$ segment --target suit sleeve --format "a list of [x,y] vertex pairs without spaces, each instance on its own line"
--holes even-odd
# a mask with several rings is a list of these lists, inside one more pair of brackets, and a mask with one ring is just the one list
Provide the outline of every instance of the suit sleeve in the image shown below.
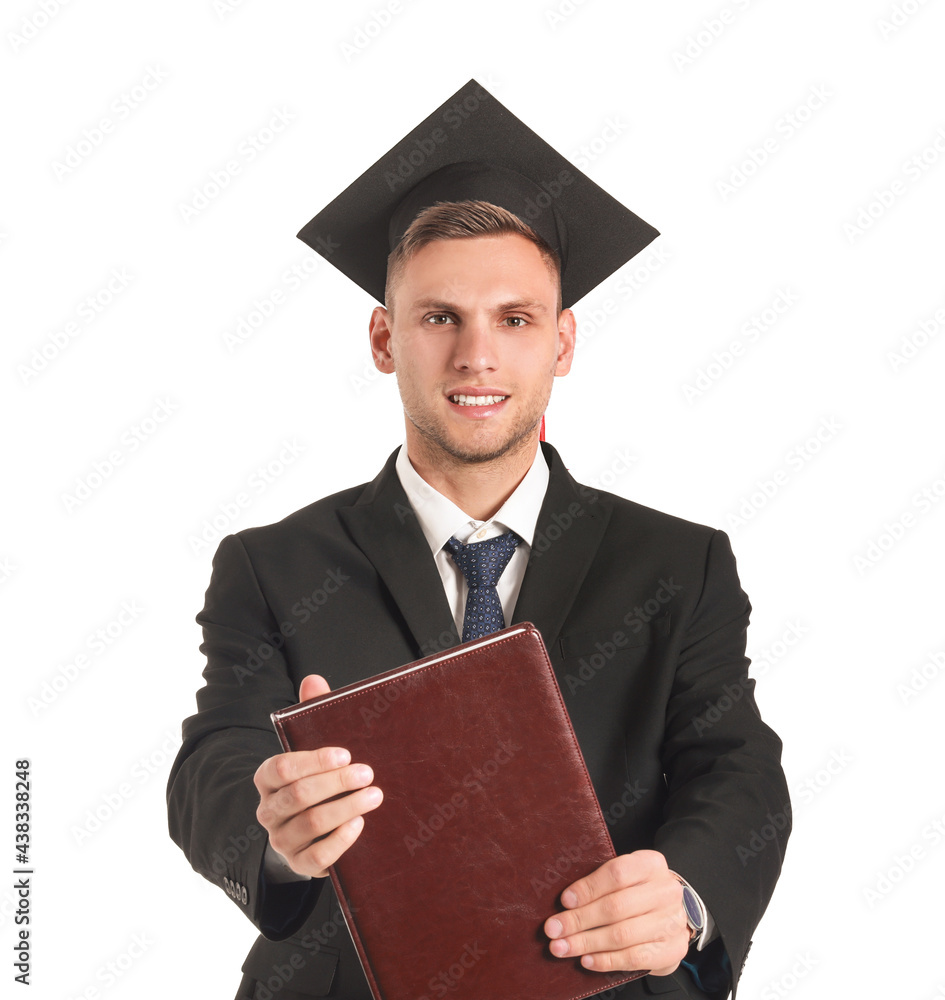
[[305,920],[317,900],[323,879],[277,885],[263,878],[263,861],[269,837],[255,817],[260,798],[252,779],[261,762],[283,750],[270,720],[270,712],[297,702],[297,694],[281,651],[283,634],[262,593],[248,553],[237,536],[228,536],[218,546],[204,608],[196,619],[203,629],[202,651],[206,656],[205,685],[197,694],[198,713],[183,721],[182,746],[170,774],[167,795],[170,836],[181,848],[195,870],[225,891],[266,937],[278,940],[293,934]]
[[[745,650],[750,604],[739,583],[728,535],[716,530],[708,545],[702,591],[686,625],[666,717],[663,764],[669,792],[663,820],[654,846],[666,856],[670,868],[680,873],[696,888],[716,922],[736,985],[754,930],[766,908],[779,875],[791,824],[791,803],[780,761],[781,740],[761,719],[754,697]],[[721,948],[709,948],[689,954],[705,981],[723,982],[725,971]]]

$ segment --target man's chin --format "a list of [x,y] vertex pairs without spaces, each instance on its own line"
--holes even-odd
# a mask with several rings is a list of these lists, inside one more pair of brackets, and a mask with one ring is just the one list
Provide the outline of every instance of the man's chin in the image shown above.
[[514,455],[529,447],[533,436],[537,428],[537,424],[524,431],[500,440],[493,439],[473,441],[459,441],[446,436],[423,434],[428,444],[452,458],[455,462],[467,465],[481,465]]
[[458,462],[469,465],[479,465],[488,463],[499,459],[509,454],[511,449],[506,447],[496,450],[482,450],[474,451],[453,449],[448,452],[452,458]]

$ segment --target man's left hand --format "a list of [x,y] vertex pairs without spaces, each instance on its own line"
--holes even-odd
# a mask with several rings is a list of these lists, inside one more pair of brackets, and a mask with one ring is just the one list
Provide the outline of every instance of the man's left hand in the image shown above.
[[544,931],[551,938],[550,951],[557,957],[581,957],[581,965],[595,972],[646,970],[657,976],[668,975],[676,969],[689,948],[689,935],[680,882],[669,870],[663,854],[650,850],[639,850],[612,859],[587,876],[575,882],[561,894],[561,903],[567,909],[545,921]]

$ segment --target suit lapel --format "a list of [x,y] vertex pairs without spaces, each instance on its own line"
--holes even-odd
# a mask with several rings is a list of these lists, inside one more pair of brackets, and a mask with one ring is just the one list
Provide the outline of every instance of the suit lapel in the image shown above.
[[394,451],[379,475],[365,490],[356,505],[339,509],[339,515],[357,545],[373,564],[413,634],[420,656],[454,646],[460,641],[439,574],[428,545],[394,468],[398,451]]
[[[420,656],[453,646],[460,641],[434,560],[395,471],[396,450],[376,479],[367,487],[356,505],[338,510],[355,543],[374,565],[414,637]],[[514,622],[530,621],[537,626],[549,648],[554,644],[598,549],[610,517],[610,506],[593,491],[578,485],[568,473],[555,449],[543,442],[542,447],[550,468],[549,484],[539,516],[528,564],[513,615]]]
[[610,505],[592,490],[578,485],[568,473],[555,449],[543,442],[542,448],[550,466],[549,484],[539,516],[528,564],[513,615],[514,622],[530,621],[538,628],[550,650],[557,638],[599,547],[610,517]]

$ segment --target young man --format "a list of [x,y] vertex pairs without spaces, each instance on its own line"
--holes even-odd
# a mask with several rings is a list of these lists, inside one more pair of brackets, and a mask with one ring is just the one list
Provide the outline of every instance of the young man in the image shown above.
[[[744,654],[749,602],[740,588],[726,535],[576,484],[538,432],[554,378],[568,373],[576,341],[572,302],[657,234],[607,195],[539,150],[538,163],[513,150],[511,162],[467,163],[467,151],[511,134],[528,150],[541,142],[472,81],[305,228],[301,234],[377,296],[381,279],[386,303],[371,314],[370,341],[376,367],[397,377],[405,415],[406,441],[373,482],[325,499],[272,526],[244,531],[221,542],[204,612],[206,679],[169,784],[170,830],[197,870],[222,886],[264,932],[244,965],[239,998],[335,996],[356,1000],[371,997],[325,871],[353,844],[384,798],[367,761],[351,761],[344,747],[280,754],[269,712],[516,621],[534,621],[545,640],[618,856],[565,890],[543,928],[551,955],[598,972],[647,968],[652,974],[619,989],[620,995],[724,996],[733,987],[778,875],[791,820],[778,739],[758,718]],[[390,165],[416,147],[428,154],[406,194],[390,186]],[[468,562],[482,555],[501,565],[491,594],[467,585]],[[453,107],[471,108],[480,116],[449,143],[434,135]],[[609,226],[620,230],[587,268]],[[376,244],[384,231],[381,268]]]

